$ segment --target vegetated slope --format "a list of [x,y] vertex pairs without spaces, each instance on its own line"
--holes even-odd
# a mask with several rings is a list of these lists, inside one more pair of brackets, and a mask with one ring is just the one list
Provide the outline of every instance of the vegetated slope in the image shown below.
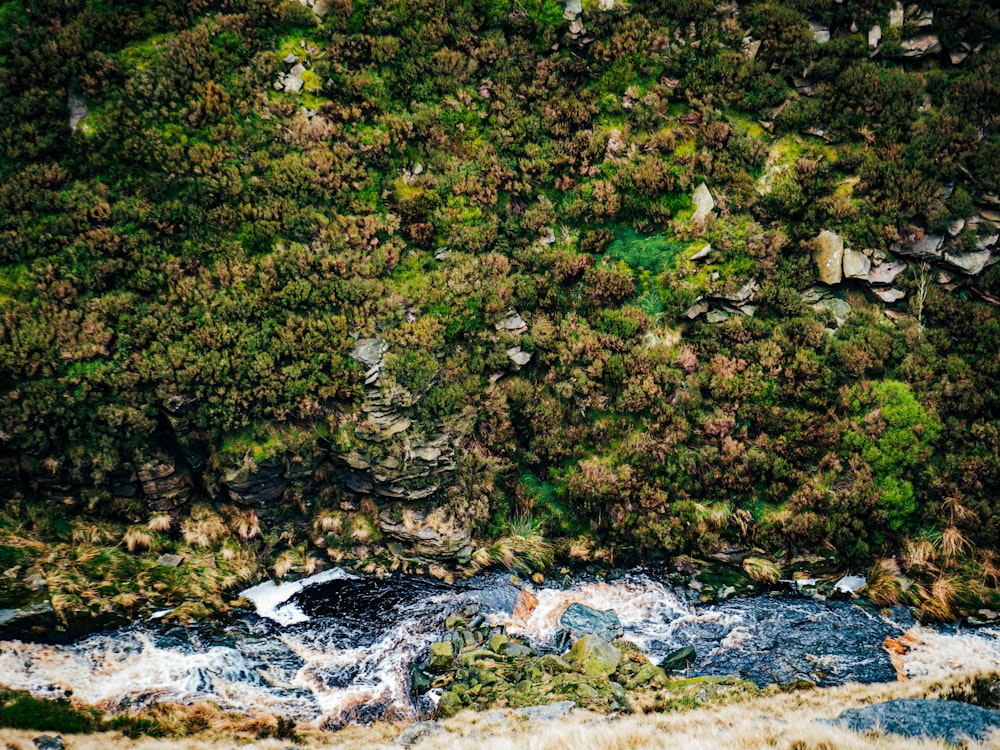
[[[543,537],[564,557],[618,562],[734,546],[789,558],[820,549],[856,566],[903,551],[899,564],[928,584],[910,591],[930,615],[947,616],[995,588],[998,521],[998,278],[990,264],[1000,200],[1000,102],[996,11],[970,0],[901,11],[891,2],[805,0],[714,4],[705,0],[586,4],[582,11],[542,2],[319,2],[312,8],[282,0],[98,3],[9,1],[0,6],[0,371],[5,554],[21,578],[41,561],[58,611],[99,610],[154,600],[208,599],[269,563],[279,575],[313,567],[317,558],[368,560],[368,569],[414,568],[444,557],[473,569],[495,560],[531,570],[550,561]],[[187,556],[186,574],[154,564],[164,550]]]

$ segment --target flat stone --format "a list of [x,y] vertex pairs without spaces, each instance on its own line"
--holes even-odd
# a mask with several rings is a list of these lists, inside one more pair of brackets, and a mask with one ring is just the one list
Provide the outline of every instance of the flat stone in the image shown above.
[[901,46],[904,51],[903,57],[908,58],[917,58],[939,53],[943,48],[939,38],[937,34],[927,33],[908,39],[902,41]]
[[1000,712],[957,701],[922,699],[898,699],[857,709],[844,710],[835,720],[824,722],[844,725],[858,733],[880,732],[884,734],[895,734],[913,738],[939,739],[955,745],[964,744],[970,740],[978,742],[985,741],[993,731],[1000,729]]
[[823,230],[814,240],[814,259],[816,263],[820,281],[826,284],[832,285],[840,283],[843,278],[843,268],[844,244],[842,238],[828,230]]
[[991,254],[990,250],[980,250],[982,251],[958,253],[944,253],[944,260],[951,265],[957,268],[967,275],[974,275],[979,274],[990,260]]
[[956,236],[964,229],[966,222],[964,218],[956,218],[949,223],[947,230],[949,235],[953,237]]
[[977,241],[977,249],[982,250],[994,246],[1000,239],[1000,234],[993,234],[981,237]]
[[89,112],[82,97],[75,92],[70,92],[68,99],[68,104],[69,126],[74,133],[82,121],[88,116]]
[[881,301],[892,304],[906,297],[906,293],[904,291],[894,288],[889,288],[887,289],[872,289],[872,291]]
[[290,76],[285,76],[282,80],[282,86],[284,90],[293,93],[297,93],[301,91],[304,84],[301,78]]
[[499,331],[504,330],[511,332],[515,332],[522,331],[527,329],[527,324],[519,314],[515,311],[509,313],[495,324],[495,329]]
[[350,357],[364,364],[367,368],[371,368],[380,363],[383,355],[388,350],[388,345],[379,339],[375,338],[367,338],[358,340],[350,353]]
[[568,20],[572,20],[574,19],[583,12],[582,0],[565,0],[564,9],[564,17]]
[[506,350],[507,355],[513,363],[519,367],[526,365],[532,359],[532,354],[522,350],[520,346],[515,346]]
[[944,243],[944,235],[927,235],[918,242],[908,247],[899,245],[894,246],[894,251],[906,255],[930,259],[937,259],[941,257],[941,249]]
[[175,568],[180,566],[184,561],[185,557],[175,554],[165,553],[160,556],[157,561],[157,564],[162,566]]
[[899,260],[873,266],[869,272],[867,279],[870,284],[891,284],[899,274],[906,270],[907,265]]
[[290,53],[283,58],[283,62],[288,65],[295,65],[299,60],[298,56],[293,53]]
[[517,718],[530,721],[543,721],[547,722],[556,721],[568,715],[577,705],[571,701],[558,701],[547,705],[531,706],[516,710],[514,714]]
[[862,252],[851,249],[845,248],[843,258],[843,275],[848,278],[861,279],[867,279],[871,266],[871,260]]
[[959,65],[970,55],[969,51],[962,49],[957,50],[949,50],[949,59],[952,65]]

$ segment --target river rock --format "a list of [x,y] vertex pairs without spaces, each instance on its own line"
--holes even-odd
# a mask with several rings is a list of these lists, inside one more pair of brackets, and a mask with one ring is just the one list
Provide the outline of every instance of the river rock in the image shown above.
[[844,245],[842,238],[830,231],[824,229],[814,240],[814,258],[817,266],[820,282],[830,285],[841,283],[843,276],[843,269]]
[[678,671],[689,667],[697,660],[697,653],[695,648],[691,646],[684,646],[673,651],[660,661],[659,667],[666,671]]
[[985,741],[991,733],[1000,729],[1000,712],[956,701],[921,699],[898,699],[857,709],[844,710],[836,719],[825,723],[844,725],[857,733],[879,732],[915,738],[941,739],[955,746],[970,741]]
[[37,750],[65,750],[65,743],[61,736],[57,735],[41,735],[36,737],[32,740]]
[[440,641],[430,644],[427,668],[428,672],[439,674],[447,671],[454,666],[454,655],[451,641]]
[[861,279],[867,279],[869,273],[871,268],[871,260],[862,252],[851,249],[845,248],[843,258],[843,275],[848,278]]
[[574,638],[589,634],[595,634],[608,641],[621,637],[624,631],[618,616],[614,610],[598,610],[579,603],[573,603],[568,607],[559,620],[559,624],[569,629]]
[[715,207],[716,203],[706,183],[702,182],[697,187],[694,192],[692,199],[695,210],[691,221],[698,222],[704,222],[709,216]]
[[614,673],[622,659],[622,655],[620,651],[596,634],[591,633],[584,636],[574,643],[567,656],[566,660],[581,670],[583,674],[592,677],[607,677]]

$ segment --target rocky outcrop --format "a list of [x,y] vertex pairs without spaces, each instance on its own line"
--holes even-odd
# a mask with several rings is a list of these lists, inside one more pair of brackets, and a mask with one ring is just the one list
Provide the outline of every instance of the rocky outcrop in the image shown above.
[[382,508],[378,520],[380,529],[388,536],[411,546],[415,554],[432,557],[445,557],[459,554],[464,549],[471,553],[471,531],[445,507],[437,507],[421,509],[406,506],[400,503],[395,503]]
[[284,493],[287,483],[284,467],[279,459],[275,461],[261,464],[250,462],[238,467],[227,470],[223,475],[221,484],[227,499],[238,504],[248,506],[262,506],[279,500]]
[[161,450],[139,464],[136,471],[139,482],[143,501],[151,510],[164,511],[176,509],[189,501],[194,493],[194,485],[190,473],[185,467],[179,466],[176,460],[165,451]]

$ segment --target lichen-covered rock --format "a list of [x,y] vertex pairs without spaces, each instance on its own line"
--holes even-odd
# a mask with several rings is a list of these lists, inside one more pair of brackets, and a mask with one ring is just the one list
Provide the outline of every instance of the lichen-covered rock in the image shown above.
[[440,641],[431,644],[429,648],[429,654],[427,668],[429,672],[440,674],[452,668],[454,664],[454,656],[452,643],[449,641]]
[[843,274],[846,278],[863,279],[867,279],[869,273],[871,268],[871,260],[862,252],[847,248],[845,248],[843,258]]
[[576,641],[565,659],[581,670],[584,675],[593,677],[602,676],[606,677],[614,673],[622,659],[622,655],[620,651],[596,634],[588,634]]

